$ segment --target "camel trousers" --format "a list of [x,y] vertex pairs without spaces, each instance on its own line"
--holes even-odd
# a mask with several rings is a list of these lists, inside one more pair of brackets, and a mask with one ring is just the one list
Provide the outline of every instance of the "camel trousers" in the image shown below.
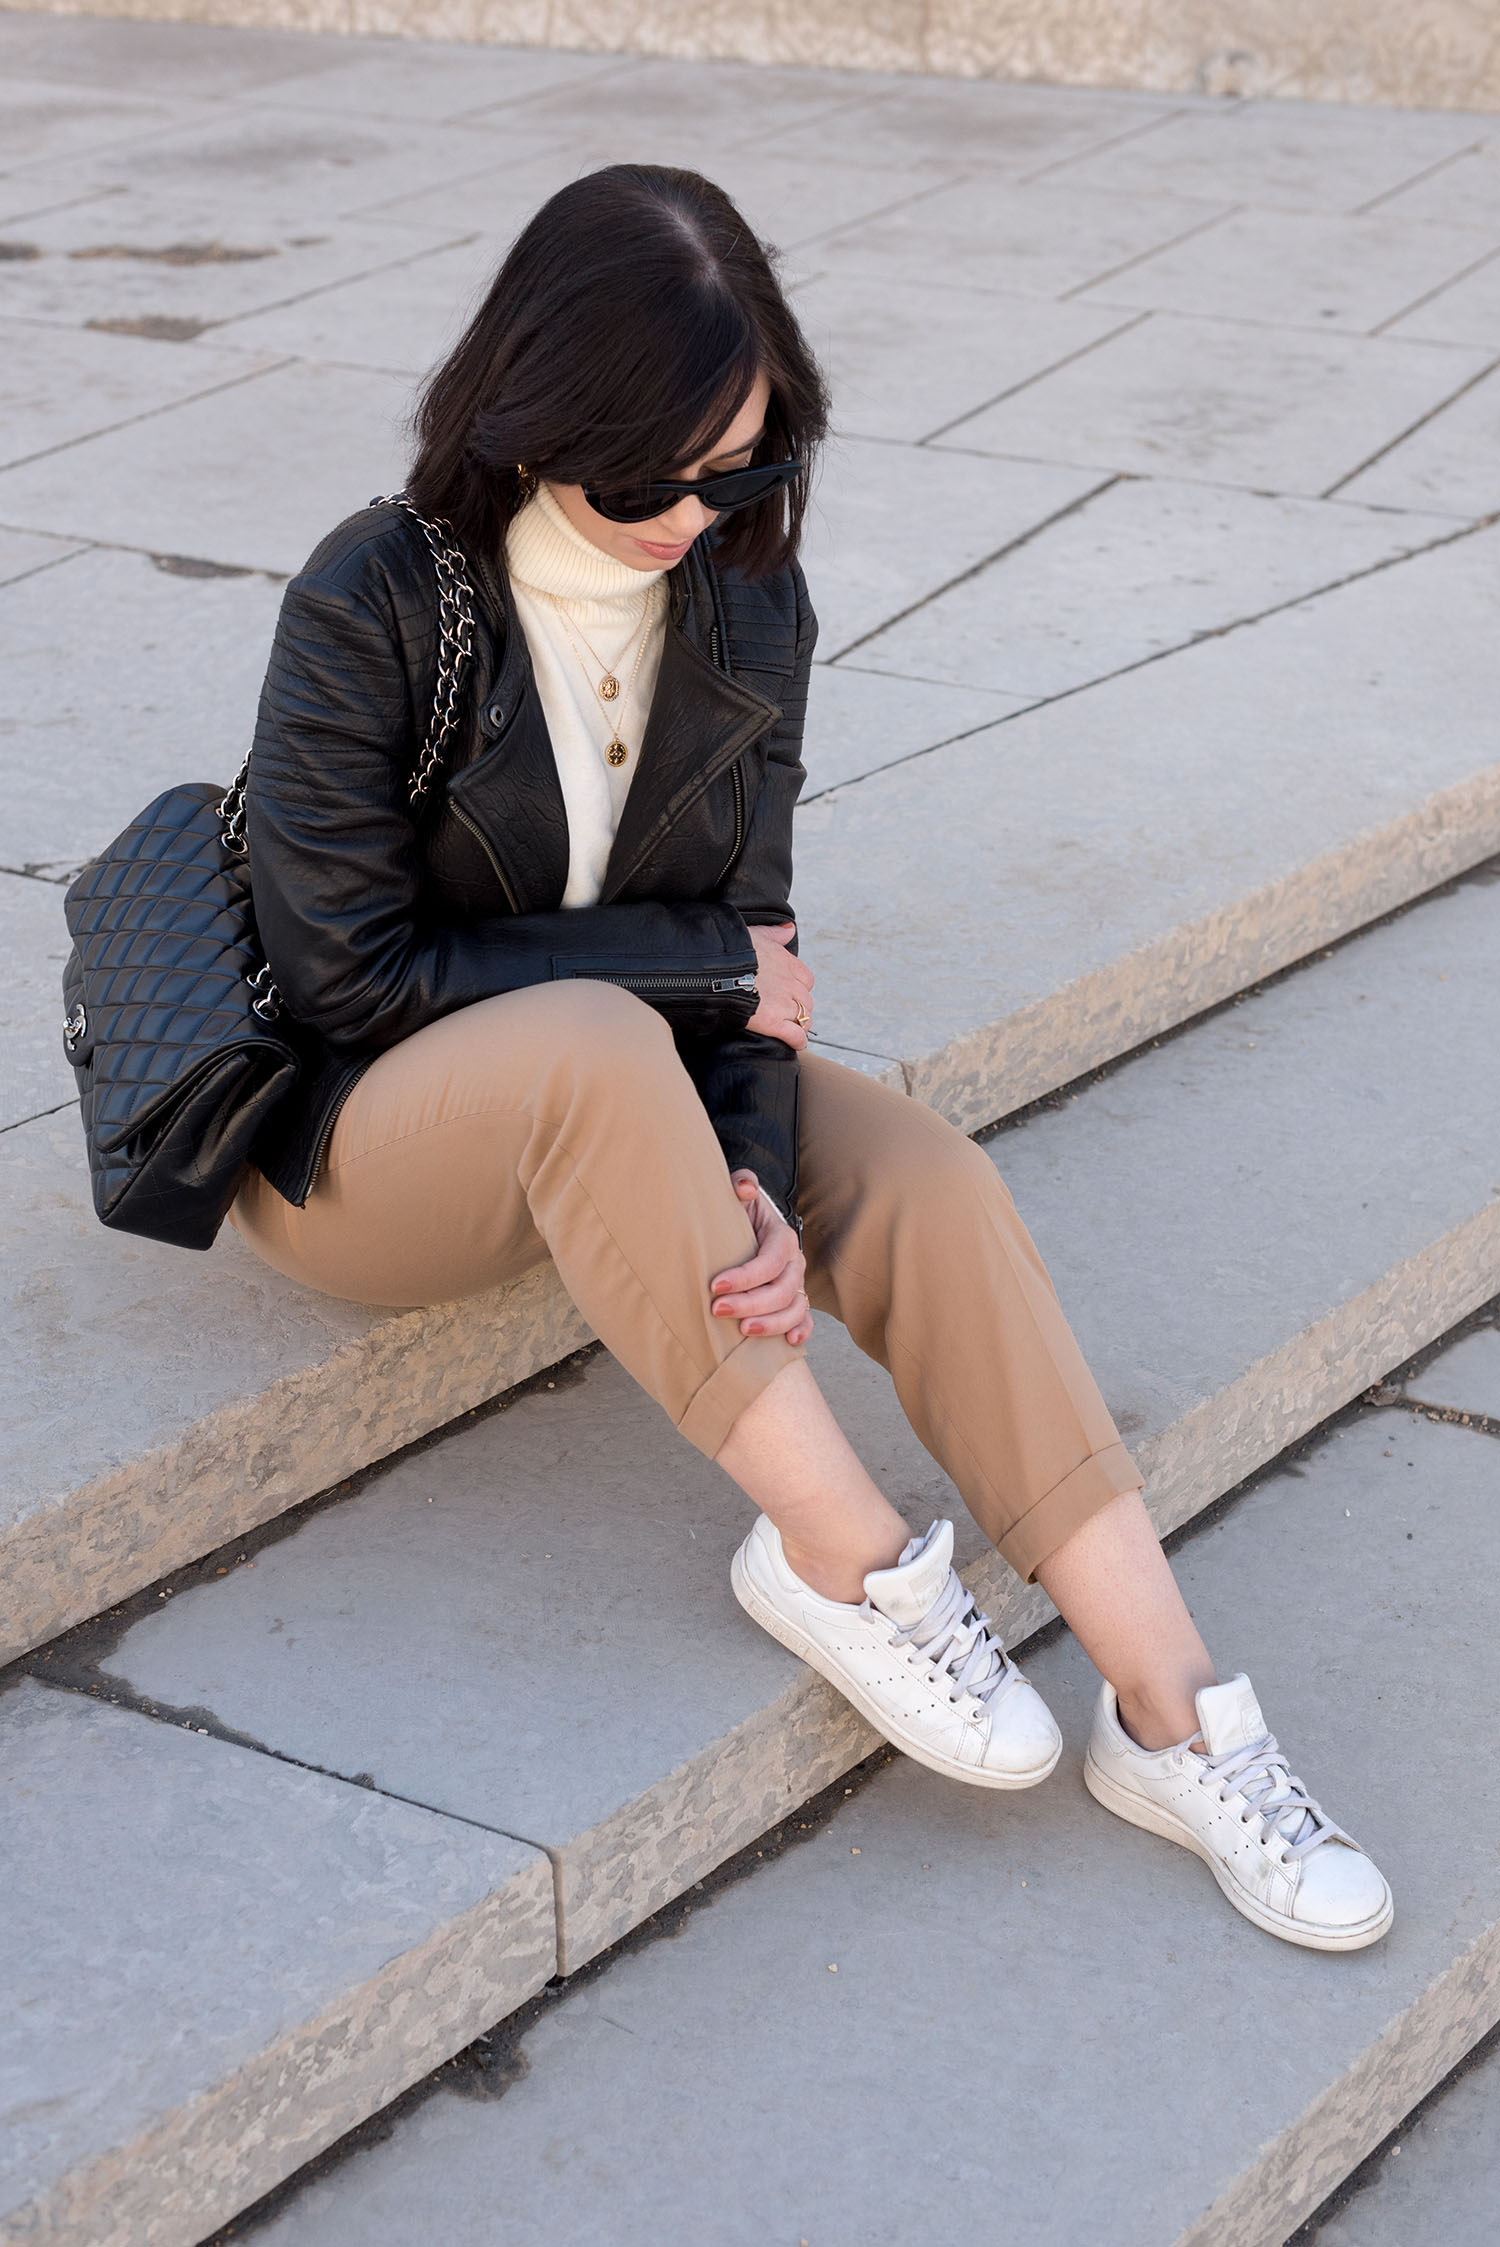
[[[716,1456],[739,1414],[801,1350],[710,1315],[710,1279],[754,1253],[753,1235],[708,1117],[660,1015],[614,985],[571,979],[491,998],[432,1023],[375,1061],[345,1101],[314,1191],[299,1211],[252,1171],[231,1216],[242,1237],[265,1261],[295,1280],[360,1303],[409,1306],[453,1300],[513,1278],[550,1255],[585,1321],[698,1450]],[[800,1199],[812,1306],[841,1320],[861,1349],[889,1371],[909,1422],[1011,1565],[1026,1578],[1095,1511],[1141,1483],[1065,1320],[1042,1262],[987,1154],[926,1108],[815,1052],[800,1061]]]

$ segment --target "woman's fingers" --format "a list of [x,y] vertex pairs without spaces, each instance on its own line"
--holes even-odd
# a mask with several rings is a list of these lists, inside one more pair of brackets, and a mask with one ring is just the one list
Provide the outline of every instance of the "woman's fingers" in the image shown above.
[[740,1290],[715,1299],[714,1310],[716,1316],[731,1315],[742,1319],[756,1317],[769,1312],[777,1312],[792,1307],[803,1292],[801,1275],[790,1267],[774,1279],[761,1286]]
[[741,1335],[784,1334],[790,1341],[804,1326],[806,1331],[801,1338],[811,1331],[810,1313],[805,1296],[799,1291],[796,1300],[784,1309],[741,1321]]
[[[790,1261],[787,1246],[772,1240],[761,1247],[751,1259],[716,1276],[712,1283],[711,1292],[716,1300],[733,1292],[740,1292],[769,1284],[788,1268]],[[796,1258],[795,1236],[791,1236],[791,1257]]]

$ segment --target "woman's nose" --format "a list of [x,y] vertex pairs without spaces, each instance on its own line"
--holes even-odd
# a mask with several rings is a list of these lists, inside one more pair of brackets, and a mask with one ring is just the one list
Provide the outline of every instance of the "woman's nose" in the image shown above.
[[708,509],[698,499],[684,496],[658,520],[672,538],[695,538],[717,519],[717,510]]

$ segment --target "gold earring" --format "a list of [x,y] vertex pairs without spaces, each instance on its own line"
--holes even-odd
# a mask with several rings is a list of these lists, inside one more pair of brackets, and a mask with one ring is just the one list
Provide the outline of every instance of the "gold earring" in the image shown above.
[[524,464],[517,462],[516,469],[520,497],[523,504],[533,498],[538,488],[538,480],[534,472]]

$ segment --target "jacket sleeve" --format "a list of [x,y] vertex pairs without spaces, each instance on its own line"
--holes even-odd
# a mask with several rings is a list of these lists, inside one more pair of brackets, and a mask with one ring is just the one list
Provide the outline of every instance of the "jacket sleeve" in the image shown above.
[[[795,1224],[798,1166],[798,1055],[779,1039],[740,1029],[681,1048],[731,1169],[750,1167],[776,1206]],[[742,851],[720,895],[751,927],[781,924],[794,919],[791,902],[793,810],[805,778],[802,745],[811,664],[818,628],[800,568],[794,568],[796,636],[793,672],[782,702],[782,716],[766,742],[765,763]]]
[[247,829],[257,922],[273,974],[294,1018],[316,1030],[336,1057],[382,1052],[438,1017],[486,997],[571,974],[610,976],[631,988],[646,962],[658,981],[665,969],[687,986],[661,1008],[681,1034],[700,1035],[735,1029],[754,1011],[753,952],[742,915],[728,898],[696,904],[633,903],[453,925],[424,910],[419,839],[407,795],[417,744],[405,648],[419,629],[387,582],[354,583],[312,568],[288,587],[260,706],[247,795]]

